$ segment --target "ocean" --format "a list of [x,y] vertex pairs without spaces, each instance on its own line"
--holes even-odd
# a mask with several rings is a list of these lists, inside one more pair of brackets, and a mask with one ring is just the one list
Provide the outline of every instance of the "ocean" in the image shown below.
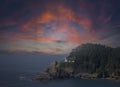
[[107,80],[98,80],[80,79],[70,79],[60,80],[42,81],[43,82],[37,81],[32,81],[31,79],[37,75],[37,73],[38,73],[44,70],[50,65],[52,61],[56,61],[54,60],[60,61],[64,59],[66,55],[49,55],[27,54],[0,54],[0,87],[120,87],[120,82]]

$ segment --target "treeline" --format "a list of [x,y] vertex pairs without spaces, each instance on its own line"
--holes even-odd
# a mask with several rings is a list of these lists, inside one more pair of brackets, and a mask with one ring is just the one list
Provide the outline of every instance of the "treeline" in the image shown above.
[[[116,48],[106,47],[108,46],[97,44],[83,44],[77,47],[78,48],[73,49],[69,56],[66,58],[69,60],[73,60],[76,62],[72,63],[71,64],[72,69],[73,67],[74,73],[90,73],[92,74],[97,73],[98,75],[98,77],[115,77],[120,76],[120,47]],[[65,63],[68,64],[69,64],[70,67],[70,63]]]

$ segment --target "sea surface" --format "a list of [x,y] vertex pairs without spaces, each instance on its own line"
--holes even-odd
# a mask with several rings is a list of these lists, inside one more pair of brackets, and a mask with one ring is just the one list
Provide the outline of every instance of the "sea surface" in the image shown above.
[[45,81],[39,82],[41,81],[32,81],[31,79],[38,73],[44,70],[48,67],[51,62],[56,60],[59,61],[63,60],[66,55],[40,55],[34,54],[36,55],[28,54],[0,54],[0,87],[120,87],[120,82],[113,81],[107,80],[96,80],[78,79],[73,79],[59,80]]

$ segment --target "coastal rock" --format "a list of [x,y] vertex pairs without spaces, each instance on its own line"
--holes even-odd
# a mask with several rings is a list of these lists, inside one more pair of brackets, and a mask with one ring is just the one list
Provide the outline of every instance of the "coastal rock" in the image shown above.
[[34,80],[50,80],[51,78],[50,74],[46,72],[41,72],[43,73],[41,73],[36,77],[32,79]]
[[43,72],[38,74],[37,77],[32,80],[48,80],[55,79],[59,79],[72,78],[73,76],[73,75],[70,68],[61,69],[57,61],[53,61],[55,62],[51,63],[50,67],[48,68]]
[[49,80],[54,79],[58,77],[58,66],[59,66],[57,62],[58,61],[53,61],[55,62],[51,63],[50,67],[46,69],[46,70],[41,73],[38,74],[37,77],[33,78],[33,80]]

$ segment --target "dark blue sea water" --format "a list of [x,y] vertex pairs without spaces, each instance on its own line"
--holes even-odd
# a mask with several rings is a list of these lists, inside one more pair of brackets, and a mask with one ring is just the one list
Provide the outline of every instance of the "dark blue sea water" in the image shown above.
[[43,70],[48,67],[51,62],[55,60],[57,60],[59,61],[64,59],[65,55],[41,55],[23,54],[20,55],[16,54],[0,54],[0,87],[120,87],[120,82],[105,80],[87,80],[83,79],[77,80],[78,79],[60,80],[46,81],[42,82],[36,81],[32,81],[31,78],[33,77],[39,72]]

